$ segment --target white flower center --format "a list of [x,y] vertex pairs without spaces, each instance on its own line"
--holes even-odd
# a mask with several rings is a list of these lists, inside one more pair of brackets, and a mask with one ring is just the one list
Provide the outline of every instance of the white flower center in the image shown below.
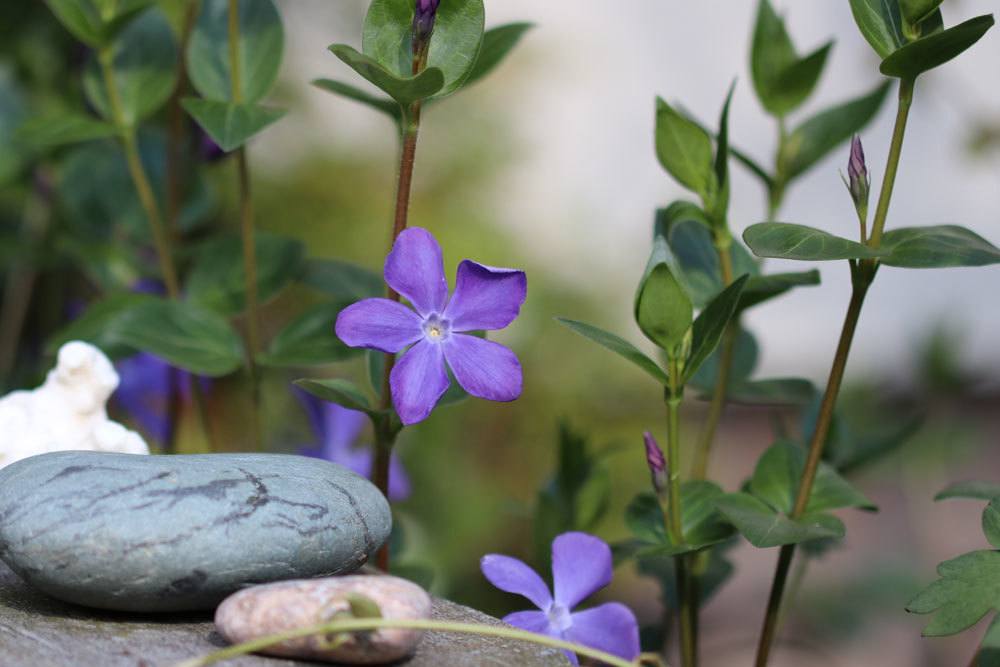
[[426,339],[432,342],[439,342],[447,338],[450,334],[450,322],[442,318],[435,313],[426,318],[423,324],[423,329]]
[[564,632],[572,626],[572,622],[570,610],[563,605],[553,602],[547,613],[550,626],[553,630],[560,632]]

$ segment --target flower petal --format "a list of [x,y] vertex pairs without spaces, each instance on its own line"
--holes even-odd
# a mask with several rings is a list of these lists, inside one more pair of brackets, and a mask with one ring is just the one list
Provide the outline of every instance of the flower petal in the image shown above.
[[323,419],[321,437],[324,451],[328,457],[338,452],[347,451],[356,443],[368,418],[363,412],[349,409],[333,403],[325,403],[323,407]]
[[455,291],[444,312],[444,318],[450,321],[452,331],[493,330],[504,328],[516,318],[527,295],[527,282],[525,273],[519,270],[489,267],[465,259],[458,267]]
[[395,501],[401,501],[409,498],[412,492],[412,486],[408,475],[398,455],[394,452],[391,456],[390,460],[389,479],[389,498]]
[[459,384],[471,395],[488,400],[507,402],[515,400],[521,395],[523,379],[521,366],[513,352],[498,343],[464,334],[452,334],[443,344],[445,357]]
[[560,535],[552,541],[552,565],[555,599],[557,603],[563,605],[568,609],[572,609],[590,595],[609,584],[612,577],[612,560],[610,548],[605,542],[589,534],[580,532],[568,532]]
[[[389,499],[395,501],[401,501],[407,499],[412,493],[411,483],[404,467],[396,452],[393,452],[390,459],[389,480]],[[369,446],[351,448],[343,455],[342,460],[336,459],[327,459],[346,467],[365,478],[370,478],[374,461],[374,453]]]
[[393,367],[390,377],[391,394],[394,406],[403,424],[408,425],[417,423],[427,418],[450,384],[445,367],[441,346],[422,339],[403,355]]
[[640,652],[639,630],[636,618],[631,610],[623,604],[611,602],[583,611],[572,614],[572,626],[564,632],[566,639],[630,660],[634,659]]
[[448,287],[444,272],[441,248],[434,237],[425,229],[415,227],[404,230],[397,238],[385,262],[384,277],[390,287],[409,300],[420,315],[424,317],[434,313],[440,314],[445,306],[448,294]]
[[510,625],[527,631],[561,638],[559,633],[555,633],[550,629],[548,617],[545,612],[533,610],[514,612],[505,616],[502,620]]
[[371,348],[394,354],[423,337],[422,320],[410,309],[399,303],[384,298],[370,298],[355,303],[342,310],[338,315],[335,326],[336,335],[348,346]]
[[516,558],[497,554],[487,554],[481,560],[480,566],[483,574],[493,585],[503,591],[518,594],[524,596],[542,610],[547,610],[552,603],[552,596],[547,586],[535,570]]

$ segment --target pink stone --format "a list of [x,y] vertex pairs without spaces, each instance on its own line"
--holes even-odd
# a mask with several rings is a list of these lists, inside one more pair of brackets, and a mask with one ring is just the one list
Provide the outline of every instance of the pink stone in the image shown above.
[[[337,613],[349,611],[348,595],[353,594],[364,596],[377,604],[384,619],[424,619],[430,616],[431,599],[422,588],[404,579],[385,575],[352,575],[317,579],[287,581],[251,587],[235,593],[222,602],[215,614],[215,626],[225,639],[234,644],[329,621]],[[412,654],[421,637],[421,631],[401,629],[382,629],[377,631],[353,634],[334,648],[326,644],[325,638],[314,636],[285,641],[258,652],[270,655],[362,665],[386,664]]]

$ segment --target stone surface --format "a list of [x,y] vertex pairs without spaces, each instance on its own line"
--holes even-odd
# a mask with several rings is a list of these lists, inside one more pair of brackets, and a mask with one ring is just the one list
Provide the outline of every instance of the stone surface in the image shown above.
[[64,344],[58,352],[56,367],[49,372],[43,385],[31,391],[16,391],[0,398],[0,468],[27,457],[53,451],[76,450],[104,451],[148,455],[149,449],[142,437],[107,417],[106,404],[113,391],[118,387],[119,378],[108,358],[97,348],[89,344],[77,341]]
[[[240,643],[273,634],[326,622],[337,614],[350,611],[349,594],[361,595],[377,604],[382,617],[389,619],[427,619],[431,610],[431,599],[422,588],[404,579],[385,575],[350,575],[350,576],[281,582],[253,587],[238,592],[226,599],[216,610],[215,623],[220,634],[231,643]],[[321,645],[321,641],[314,637],[291,640],[262,651],[270,655],[304,658],[349,664],[378,665],[396,661],[411,654],[420,640],[422,632],[402,629],[385,629],[365,635],[363,639],[351,638],[333,648]]]
[[[167,615],[142,615],[102,612],[67,604],[47,597],[26,584],[0,562],[0,666],[9,667],[169,667],[178,661],[209,653],[226,645],[207,614]],[[414,656],[397,664],[415,667],[566,667],[570,664],[561,652],[503,639],[431,632],[424,635]],[[449,621],[501,625],[500,621],[473,610],[436,598],[433,603],[432,618]],[[246,656],[224,662],[225,667],[308,667],[317,663],[259,656]]]
[[179,456],[142,456],[85,452],[58,452],[25,459],[0,470],[0,557],[25,580],[48,594],[67,601],[105,609],[128,611],[172,611],[212,608],[226,596],[251,584],[352,572],[365,563],[390,534],[391,516],[386,500],[371,483],[340,466],[313,458],[270,454],[218,454]]

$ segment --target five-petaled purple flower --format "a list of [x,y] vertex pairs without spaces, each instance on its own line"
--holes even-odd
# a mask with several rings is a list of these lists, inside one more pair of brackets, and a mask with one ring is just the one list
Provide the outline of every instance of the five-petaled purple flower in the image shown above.
[[[362,476],[368,478],[372,469],[374,454],[370,447],[356,445],[367,418],[364,413],[348,409],[336,404],[323,401],[301,390],[295,391],[307,413],[319,446],[303,448],[302,454],[324,459],[344,466]],[[393,500],[405,500],[411,493],[410,481],[397,455],[393,453],[390,460],[389,479],[389,497]]]
[[422,228],[410,228],[400,234],[385,261],[384,276],[389,286],[412,303],[413,309],[383,297],[366,299],[343,309],[336,320],[336,335],[347,345],[397,353],[411,345],[393,367],[390,378],[393,404],[403,424],[410,425],[424,420],[450,385],[447,369],[451,370],[460,386],[471,395],[494,401],[513,401],[520,396],[522,388],[522,369],[514,353],[500,344],[471,335],[467,332],[502,329],[516,318],[527,295],[527,278],[523,271],[490,267],[464,259],[458,268],[454,293],[449,299],[448,284],[444,274],[441,248],[432,235]]
[[[573,608],[596,591],[608,585],[612,577],[612,558],[609,546],[597,537],[581,532],[567,532],[556,537],[552,544],[552,566],[554,595],[536,572],[520,560],[507,556],[492,554],[484,556],[481,561],[481,570],[488,580],[499,589],[524,596],[537,606],[539,610],[515,612],[505,617],[503,621],[522,629],[581,644],[630,660],[640,653],[638,624],[634,614],[623,604],[613,602],[573,613]],[[572,663],[578,664],[576,656],[566,652]]]

